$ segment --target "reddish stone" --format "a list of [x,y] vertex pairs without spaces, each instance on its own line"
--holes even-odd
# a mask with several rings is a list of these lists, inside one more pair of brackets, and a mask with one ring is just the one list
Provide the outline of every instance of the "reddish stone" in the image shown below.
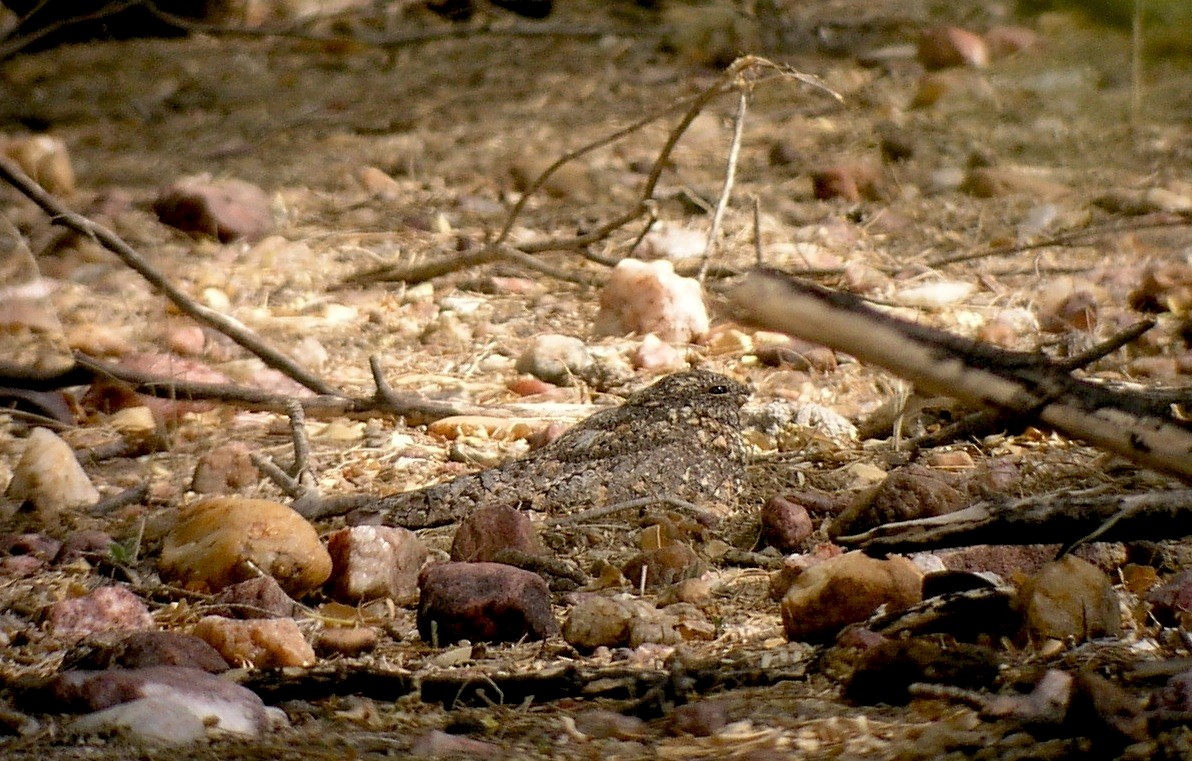
[[482,507],[473,511],[464,519],[456,530],[450,552],[451,560],[459,562],[491,562],[500,551],[507,549],[515,550],[530,555],[541,555],[545,553],[545,548],[530,519],[526,514],[512,507],[500,505]]
[[74,668],[99,669],[117,668],[136,669],[160,666],[171,666],[193,668],[210,673],[220,673],[228,669],[228,664],[217,651],[199,637],[187,633],[168,631],[137,631],[110,643],[96,643],[89,639],[90,651],[84,660],[76,664]]
[[987,66],[990,58],[987,42],[980,35],[957,27],[943,26],[924,30],[919,40],[918,55],[920,61],[927,69],[940,69],[961,66],[980,68]]
[[422,571],[419,581],[421,595],[417,617],[418,632],[424,641],[440,646],[466,639],[473,641],[516,641],[525,638],[535,640],[544,639],[558,633],[558,625],[551,610],[549,589],[541,577],[528,571],[497,563],[447,563],[429,566]]
[[55,558],[60,550],[62,543],[57,540],[40,533],[26,533],[22,534],[11,534],[0,536],[0,554],[5,554],[13,556],[31,556],[43,561],[50,561]]
[[641,583],[645,568],[645,585],[647,589],[655,589],[700,575],[705,569],[705,565],[699,557],[692,549],[682,542],[677,542],[640,553],[627,562],[621,571],[633,587],[637,588]]
[[814,526],[806,508],[798,502],[784,496],[776,496],[768,500],[761,513],[762,533],[764,541],[784,553],[794,552],[802,548],[804,541],[814,532]]
[[368,627],[358,628],[333,628],[325,629],[319,633],[315,643],[316,652],[322,656],[337,655],[352,657],[357,656],[374,649],[379,641],[379,635],[376,629]]
[[232,494],[258,483],[260,479],[260,472],[252,461],[247,446],[241,442],[231,442],[205,452],[200,458],[195,470],[191,485],[192,490],[201,494]]
[[259,239],[269,232],[273,225],[269,198],[261,189],[247,182],[231,178],[213,180],[206,177],[194,177],[180,180],[160,192],[152,207],[160,221],[179,230],[211,236],[223,242],[244,238],[254,240]]
[[271,576],[262,576],[227,586],[220,591],[211,599],[212,607],[209,612],[214,615],[240,619],[269,618],[291,618],[297,610],[299,604],[284,591],[276,579]]
[[69,563],[81,558],[86,560],[94,565],[100,562],[110,560],[114,540],[108,533],[97,530],[72,532],[64,540],[54,559],[55,564]]

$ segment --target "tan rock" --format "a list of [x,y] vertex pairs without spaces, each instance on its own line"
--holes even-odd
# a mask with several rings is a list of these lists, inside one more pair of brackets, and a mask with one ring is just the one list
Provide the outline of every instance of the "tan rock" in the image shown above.
[[3,146],[3,152],[18,164],[27,175],[50,193],[60,195],[70,195],[76,190],[76,179],[66,146],[61,139],[47,135],[35,135],[14,139]]
[[863,621],[884,605],[890,610],[898,610],[909,606],[921,600],[921,574],[912,562],[905,557],[895,556],[882,560],[869,557],[860,552],[851,552],[813,565],[796,578],[780,604],[785,631],[791,640],[818,640],[831,637],[848,624]]
[[1074,638],[1079,641],[1097,637],[1121,635],[1121,617],[1119,600],[1106,573],[1085,560],[1069,555],[1060,560],[1049,563],[1023,585],[1016,600],[1017,606],[1024,614],[1024,634],[1035,640]]
[[229,663],[244,664],[259,668],[298,666],[309,666],[316,662],[315,652],[303,636],[296,622],[289,618],[240,620],[229,619],[217,616],[206,616],[197,623],[193,633],[215,648]]
[[313,526],[294,510],[282,504],[266,500],[225,497],[207,500],[182,508],[176,524],[165,536],[161,557],[161,570],[163,574],[181,581],[191,588],[214,590],[263,574],[272,575],[289,594],[298,596],[322,584],[329,577],[332,565],[330,556],[322,544]]
[[15,468],[5,496],[19,502],[30,502],[42,523],[55,524],[63,511],[94,505],[99,500],[99,494],[76,459],[70,446],[47,428],[34,428],[28,438],[24,452]]
[[1037,200],[1055,200],[1071,194],[1070,188],[1029,169],[1014,167],[986,167],[973,167],[963,182],[961,189],[977,198],[988,198],[1019,194],[1029,196]]

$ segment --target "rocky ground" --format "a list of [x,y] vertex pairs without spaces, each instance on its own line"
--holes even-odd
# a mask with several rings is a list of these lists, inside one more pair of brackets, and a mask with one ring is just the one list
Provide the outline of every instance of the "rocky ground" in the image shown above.
[[[290,422],[279,407],[144,399],[117,383],[23,398],[20,412],[0,413],[0,752],[5,758],[127,758],[96,693],[152,694],[148,714],[188,715],[196,703],[224,701],[241,734],[204,737],[183,751],[190,757],[483,756],[516,758],[1188,758],[1187,546],[1157,541],[1092,545],[1053,565],[1057,546],[957,548],[912,560],[844,555],[833,539],[890,520],[948,512],[991,497],[1115,495],[1178,489],[1179,483],[1031,425],[925,450],[910,464],[904,443],[959,414],[944,399],[915,402],[898,423],[877,413],[892,400],[908,400],[907,385],[845,355],[734,322],[722,294],[758,261],[873,300],[896,315],[1016,350],[1071,357],[1147,315],[1158,325],[1086,373],[1113,382],[1187,388],[1192,297],[1192,61],[1168,26],[1134,82],[1129,32],[1063,11],[1016,16],[1008,3],[757,3],[753,15],[677,3],[662,15],[629,3],[559,3],[546,25],[491,12],[492,30],[430,41],[397,39],[413,29],[452,30],[442,19],[396,2],[383,21],[352,11],[314,34],[233,35],[205,29],[182,39],[103,41],[22,53],[0,63],[4,150],[67,206],[111,229],[184,294],[258,334],[319,381],[361,400],[376,391],[370,356],[395,393],[409,392],[440,406],[392,414],[393,406],[307,407],[308,480],[321,498],[380,495],[427,485],[525,456],[574,422],[663,376],[697,366],[748,384],[753,392],[739,416],[750,459],[737,498],[695,506],[674,499],[607,513],[492,513],[469,524],[471,553],[518,549],[496,572],[515,621],[462,643],[439,640],[440,627],[467,618],[441,585],[434,599],[422,564],[465,554],[454,526],[350,532],[330,513],[308,520],[286,507],[294,497],[258,469],[250,454],[288,467],[295,456]],[[97,241],[54,225],[19,192],[0,187],[4,354],[25,366],[61,367],[64,346],[141,373],[264,389],[276,399],[313,395],[230,340],[225,330],[199,325]],[[671,265],[611,266],[623,258],[670,261],[674,271],[694,278],[733,162],[735,179],[702,284],[673,276]],[[944,587],[989,585],[969,608],[895,613]],[[742,49],[818,79],[811,85],[765,63],[740,64],[748,110],[723,70]],[[179,661],[229,678],[160,671],[129,682],[112,667]],[[557,158],[625,130],[534,187],[532,183]],[[196,214],[183,191],[205,188],[232,209]],[[676,295],[663,315],[633,301],[645,287]],[[694,117],[665,161],[658,161],[685,114]],[[181,751],[152,743],[135,752],[160,759]],[[271,610],[273,618],[239,619],[245,608]]]

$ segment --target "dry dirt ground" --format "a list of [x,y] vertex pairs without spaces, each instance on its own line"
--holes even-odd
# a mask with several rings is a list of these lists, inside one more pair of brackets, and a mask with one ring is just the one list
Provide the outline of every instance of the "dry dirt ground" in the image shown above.
[[[184,40],[87,43],[16,57],[1,64],[0,131],[46,130],[66,141],[79,181],[71,206],[111,226],[187,292],[230,313],[340,387],[365,396],[372,391],[367,358],[376,354],[395,388],[488,405],[601,401],[607,389],[575,388],[521,401],[507,390],[515,359],[539,333],[565,333],[629,355],[637,339],[591,337],[599,290],[505,262],[463,269],[417,285],[388,283],[342,286],[344,278],[386,264],[415,263],[479,245],[500,226],[520,187],[517,176],[713,84],[718,71],[663,48],[643,22],[629,32],[592,38],[479,36],[396,48],[198,34]],[[1192,166],[1192,68],[1188,59],[1148,60],[1139,125],[1131,129],[1130,36],[1058,15],[1032,22],[1045,39],[1042,49],[963,74],[934,106],[911,109],[921,72],[911,59],[864,65],[860,53],[909,41],[926,25],[948,22],[983,28],[1000,20],[993,2],[874,4],[839,0],[789,10],[798,28],[775,58],[820,78],[844,97],[843,105],[806,85],[770,78],[753,91],[716,264],[745,268],[755,261],[753,200],[757,199],[762,256],[771,267],[821,271],[817,279],[893,301],[906,286],[942,281],[975,285],[961,300],[913,312],[920,320],[970,335],[1008,308],[1053,323],[1051,332],[1010,329],[1008,344],[1064,354],[1128,323],[1126,300],[1148,262],[1189,256],[1188,224],[1110,234],[935,267],[932,261],[1137,219],[1097,199],[1113,191],[1165,187],[1188,197]],[[446,728],[494,743],[510,758],[788,758],[1071,757],[1085,746],[1061,738],[1046,745],[977,720],[972,710],[942,701],[918,701],[904,708],[850,706],[839,698],[839,681],[808,646],[786,642],[764,568],[713,564],[715,638],[685,645],[692,658],[749,656],[805,677],[717,691],[738,731],[711,738],[673,736],[664,718],[652,719],[637,737],[583,740],[567,732],[565,717],[586,705],[571,699],[449,710],[415,699],[347,696],[282,702],[294,728],[252,743],[222,740],[184,752],[194,758],[348,758],[403,755],[428,728]],[[1,207],[38,253],[43,275],[62,279],[57,314],[75,345],[115,355],[164,351],[167,334],[187,322],[151,288],[91,242],[54,237],[41,213],[3,189]],[[132,546],[148,518],[184,502],[197,456],[230,439],[285,461],[291,454],[285,417],[220,409],[186,417],[172,429],[166,452],[95,463],[87,469],[105,494],[150,481],[151,500],[80,525],[101,527]],[[325,491],[386,493],[476,468],[447,458],[451,443],[388,417],[311,421],[315,467]],[[513,232],[512,243],[588,230],[628,208],[675,120],[675,114],[581,160],[578,169],[529,201]],[[271,194],[276,235],[258,244],[196,241],[160,225],[147,207],[162,184],[197,172],[248,179]],[[843,359],[834,371],[767,368],[731,338],[690,349],[691,358],[753,383],[756,398],[814,401],[858,421],[898,391],[894,378]],[[1021,473],[1015,492],[1086,488],[1145,489],[1164,483],[1076,443],[1036,433],[959,445],[973,459],[1010,458]],[[723,182],[736,97],[713,100],[679,146],[658,187],[656,213],[668,224],[704,231]],[[768,453],[733,525],[749,526],[766,496],[805,482],[836,491],[860,487],[858,464],[889,465],[883,446],[816,441],[810,436]],[[560,642],[489,646],[462,666],[443,666],[414,633],[411,610],[362,612],[385,622],[383,645],[363,662],[427,675],[454,668],[478,675],[593,662]],[[10,624],[26,632],[0,652],[0,666],[9,680],[53,670],[63,655],[36,632],[38,602],[99,582],[93,574],[2,585]],[[883,136],[907,142],[911,157],[886,166],[874,199],[817,201],[808,175],[813,168],[879,158]],[[4,758],[128,758],[127,748],[68,737],[50,720],[31,737],[0,739]],[[555,542],[583,567],[632,554],[635,524],[610,526]],[[1017,167],[1051,183],[977,198],[955,182],[974,162]],[[1174,320],[1164,320],[1148,344],[1098,365],[1101,374],[1147,379],[1133,360],[1184,352]],[[233,345],[213,335],[200,359],[242,380],[258,371]],[[594,3],[563,3],[552,24],[625,26]],[[568,274],[602,278],[608,269],[571,251],[534,255]],[[1056,326],[1055,305],[1082,289],[1097,319],[1090,333],[1077,318]],[[17,419],[0,418],[0,459],[13,467],[26,431]],[[636,222],[590,248],[608,259],[629,254],[641,229]],[[161,624],[186,626],[201,605],[162,598],[153,602]],[[75,447],[94,446],[115,436],[94,424],[64,435]],[[661,669],[669,652],[645,649],[620,662],[631,668]],[[516,456],[521,442],[473,441],[482,458]],[[152,586],[154,545],[139,547],[141,583]],[[1027,652],[1012,657],[1047,664],[1073,655]],[[381,169],[393,182],[361,184],[366,167]],[[264,479],[246,495],[282,498]],[[450,533],[427,531],[429,543],[445,549]],[[1127,631],[1130,638],[1152,637],[1144,622]],[[144,749],[138,757],[165,758],[178,752]]]

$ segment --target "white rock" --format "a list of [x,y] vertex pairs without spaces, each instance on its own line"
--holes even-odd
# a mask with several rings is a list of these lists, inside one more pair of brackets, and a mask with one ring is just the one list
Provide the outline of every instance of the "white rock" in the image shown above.
[[643,237],[640,248],[643,257],[653,259],[663,259],[675,261],[694,258],[702,255],[706,247],[707,233],[701,230],[665,225],[658,225]]
[[79,734],[104,733],[116,730],[138,740],[171,744],[188,744],[206,736],[205,717],[198,714],[190,702],[180,695],[161,695],[131,701],[85,715],[71,724],[71,731]]
[[76,459],[70,447],[52,431],[44,428],[35,428],[28,438],[25,450],[15,469],[6,493],[10,499],[30,502],[43,522],[51,522],[63,511],[93,505],[99,500],[99,494]]
[[664,342],[692,342],[706,335],[710,324],[699,281],[677,275],[670,261],[643,262],[633,259],[624,259],[614,269],[609,282],[601,293],[600,308],[594,328],[599,335],[617,335],[654,333]]
[[931,283],[926,283],[902,289],[895,293],[891,300],[897,305],[925,308],[938,308],[959,302],[971,295],[976,289],[976,285],[966,281],[940,281]]
[[658,372],[667,372],[678,371],[686,368],[687,364],[685,353],[668,343],[661,340],[652,333],[648,333],[643,338],[640,344],[635,350],[633,356],[633,365],[637,368]]

